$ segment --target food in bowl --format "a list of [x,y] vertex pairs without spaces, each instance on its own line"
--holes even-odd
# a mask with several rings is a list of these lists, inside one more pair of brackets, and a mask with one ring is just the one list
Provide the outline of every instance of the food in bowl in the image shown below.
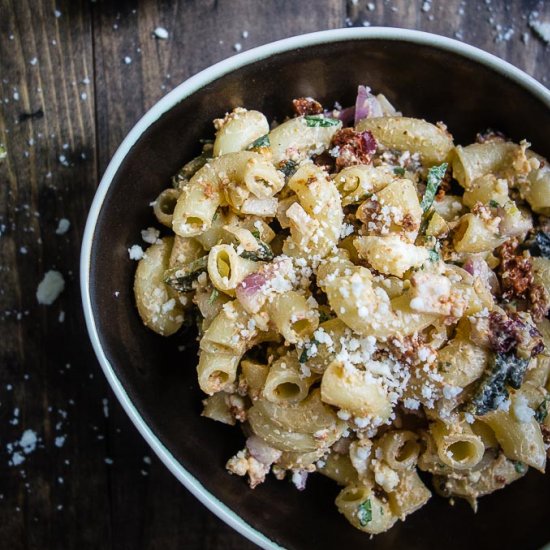
[[355,107],[327,109],[311,97],[294,99],[295,116],[271,128],[264,114],[239,107],[215,122],[216,139],[204,144],[202,154],[185,165],[152,205],[158,221],[174,233],[162,238],[152,227],[142,233],[151,244],[137,266],[134,288],[139,315],[147,326],[164,337],[176,333],[188,320],[196,320],[199,336],[198,384],[206,394],[203,415],[227,424],[241,423],[247,437],[245,447],[226,463],[230,473],[248,477],[251,488],[263,482],[270,471],[280,480],[289,475],[298,489],[304,489],[308,475],[319,471],[343,486],[335,504],[354,527],[371,534],[382,533],[424,505],[432,495],[418,471],[432,474],[434,490],[445,496],[463,498],[476,507],[477,499],[523,476],[530,466],[544,472],[550,433],[548,380],[549,376],[550,242],[547,216],[550,212],[550,170],[545,159],[530,150],[529,142],[513,143],[494,130],[486,130],[467,146],[456,145],[444,124],[403,116],[383,97],[360,85]]

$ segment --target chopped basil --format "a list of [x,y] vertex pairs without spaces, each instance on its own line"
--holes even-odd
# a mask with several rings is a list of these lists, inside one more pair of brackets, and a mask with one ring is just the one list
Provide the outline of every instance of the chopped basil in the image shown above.
[[204,256],[186,265],[179,265],[164,272],[164,282],[179,292],[188,292],[193,290],[192,284],[202,273],[206,272],[208,256]]
[[358,507],[357,516],[359,520],[361,526],[365,527],[372,519],[372,505],[370,499],[368,499],[362,503]]
[[304,118],[308,127],[326,127],[337,126],[340,122],[339,120],[331,118],[326,118],[322,116],[316,115],[306,115]]
[[240,254],[241,257],[247,259],[254,261],[272,261],[274,257],[271,247],[260,239],[260,235],[258,231],[251,231],[252,234],[256,239],[258,243],[259,247],[256,251],[245,251]]
[[0,160],[2,160],[6,158],[7,154],[6,148],[1,143],[0,146]]
[[530,243],[530,247],[529,248],[532,256],[541,256],[545,258],[550,258],[550,235],[542,231],[538,231]]
[[394,167],[393,170],[394,174],[402,176],[406,175],[405,174],[405,168],[398,166],[396,167]]
[[507,399],[509,394],[507,387],[509,385],[515,389],[519,389],[523,381],[523,377],[528,366],[529,360],[520,358],[513,353],[497,353],[493,355],[489,368],[480,379],[477,389],[471,402],[471,407],[475,415],[483,415],[489,412],[497,409],[499,405]]
[[432,205],[439,187],[445,175],[447,168],[447,163],[444,163],[438,166],[435,166],[429,169],[427,179],[426,190],[420,206],[421,206],[424,212],[428,211]]
[[296,171],[298,166],[296,162],[291,160],[287,160],[279,169],[287,178],[292,176]]
[[429,253],[429,260],[432,262],[436,262],[440,260],[440,255],[438,251],[434,249],[428,251]]
[[489,206],[493,207],[494,208],[499,208],[500,206],[500,204],[496,201],[492,199],[489,202]]
[[266,134],[253,141],[247,148],[247,150],[256,149],[254,148],[269,147],[270,145],[270,141],[269,136],[270,135]]
[[331,318],[330,314],[323,310],[320,310],[319,313],[319,323],[322,323],[331,319]]
[[308,352],[311,348],[314,345],[318,347],[319,343],[314,337],[309,343],[309,345],[306,345],[300,355],[299,360],[300,363],[306,363],[309,358]]
[[525,464],[519,461],[514,461],[514,468],[517,473],[522,474],[526,473],[528,468]]
[[548,403],[550,400],[550,395],[549,395],[544,398],[544,399],[538,406],[535,412],[535,418],[537,422],[542,423],[546,420],[548,413]]
[[213,304],[213,302],[217,299],[219,295],[219,291],[217,289],[213,289],[208,301],[209,304]]

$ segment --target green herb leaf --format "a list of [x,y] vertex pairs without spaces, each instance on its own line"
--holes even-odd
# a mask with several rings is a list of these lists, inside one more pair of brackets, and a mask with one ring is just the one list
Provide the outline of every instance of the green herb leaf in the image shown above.
[[211,304],[216,300],[219,295],[219,291],[217,289],[213,289],[213,290],[209,298],[208,303]]
[[440,260],[440,255],[438,251],[434,249],[428,251],[429,253],[429,258],[430,262],[434,262],[434,263]]
[[179,292],[188,292],[193,290],[192,284],[202,273],[206,272],[208,256],[204,256],[186,265],[180,265],[165,271],[164,276],[164,282]]
[[405,168],[398,166],[396,167],[394,167],[393,170],[394,174],[402,176],[406,175],[405,174]]
[[258,230],[254,230],[250,233],[258,240],[262,239],[261,238],[260,233]]
[[546,419],[548,415],[548,403],[550,400],[550,395],[549,395],[544,398],[544,399],[538,406],[535,412],[535,418],[539,423],[543,423]]
[[326,311],[322,310],[320,310],[319,313],[319,323],[322,323],[331,319],[331,317]]
[[325,118],[324,116],[314,115],[306,115],[304,118],[308,127],[328,127],[335,126],[339,125],[340,121],[336,119],[330,118]]
[[508,398],[509,393],[506,385],[509,385],[515,389],[519,389],[523,381],[523,377],[529,363],[529,359],[523,359],[518,357],[512,353],[498,353],[493,355],[489,368],[480,379],[477,389],[471,402],[472,412],[477,415],[483,415],[491,411],[496,410],[503,401]]
[[532,256],[547,258],[550,258],[550,234],[546,233],[542,231],[538,231],[534,237],[529,244],[529,250]]
[[494,208],[499,208],[500,206],[500,204],[496,201],[492,199],[489,202],[489,206],[493,207]]
[[524,463],[518,461],[514,461],[514,468],[517,473],[522,474],[526,473],[528,468]]
[[447,168],[447,163],[440,164],[442,165],[431,167],[428,172],[426,190],[420,206],[425,213],[432,205],[439,187],[445,175]]
[[372,519],[372,505],[370,499],[368,499],[358,506],[357,516],[361,525],[361,526],[365,527]]
[[299,358],[299,362],[301,363],[305,363],[309,359],[309,355],[308,352],[311,348],[314,345],[318,347],[319,343],[314,337],[304,348]]
[[254,148],[269,147],[270,145],[270,141],[269,136],[270,135],[266,134],[253,141],[247,148],[247,150],[256,149]]
[[6,149],[4,145],[0,144],[0,161],[6,158],[7,157],[7,153]]
[[285,177],[289,178],[290,177],[296,172],[298,166],[296,162],[291,160],[287,160],[279,169],[280,171],[284,173]]

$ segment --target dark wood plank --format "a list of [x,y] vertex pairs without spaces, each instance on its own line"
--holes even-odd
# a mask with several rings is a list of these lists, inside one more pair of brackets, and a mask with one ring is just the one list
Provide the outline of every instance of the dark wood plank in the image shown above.
[[[104,0],[0,0],[0,143],[7,144],[8,160],[0,165],[0,515],[0,547],[19,548],[202,548],[212,550],[254,547],[203,508],[152,455],[114,399],[93,356],[82,319],[77,277],[79,248],[85,218],[97,181],[124,135],[153,103],[184,79],[215,62],[243,50],[283,37],[322,29],[365,24],[415,28],[454,37],[483,48],[511,61],[546,84],[549,66],[548,47],[528,29],[529,15],[538,10],[540,20],[550,20],[550,3],[535,0],[509,1],[412,0],[320,0],[315,2],[223,0],[123,0],[115,2]],[[54,306],[38,306],[35,296],[36,286],[46,270],[56,268],[64,274],[68,286]],[[39,447],[17,466],[9,466],[8,444],[17,441],[28,428],[40,437]],[[69,218],[72,227],[64,236],[54,234],[61,217]],[[151,34],[158,25],[168,29],[169,40],[156,39]],[[62,447],[56,446],[56,437],[65,437]],[[59,312],[65,311],[65,323],[59,323]]]
[[[110,540],[110,514],[96,511],[109,509],[108,475],[100,443],[96,440],[91,426],[103,420],[99,396],[106,394],[104,379],[89,380],[89,375],[98,371],[87,340],[80,308],[78,273],[80,240],[87,211],[97,183],[93,75],[92,32],[89,1],[63,1],[1,0],[0,5],[0,141],[7,146],[8,158],[0,167],[0,224],[5,225],[0,238],[0,335],[1,466],[0,471],[0,539],[11,548],[74,548],[77,544],[94,549]],[[67,286],[60,298],[50,307],[39,305],[35,295],[38,283],[49,268],[61,271]],[[15,458],[6,445],[19,440],[27,429],[39,437],[38,447],[18,466],[7,466]],[[72,226],[65,235],[55,234],[60,218],[68,218]],[[58,320],[64,311],[64,323]]]

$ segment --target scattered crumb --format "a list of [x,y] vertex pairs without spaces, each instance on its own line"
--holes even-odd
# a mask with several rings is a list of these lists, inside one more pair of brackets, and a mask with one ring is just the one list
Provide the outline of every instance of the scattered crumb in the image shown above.
[[242,46],[241,43],[236,43],[233,45],[233,49],[237,52],[240,52],[242,50]]
[[142,247],[138,245],[134,245],[128,249],[129,257],[131,260],[135,260],[137,261],[142,259],[144,255],[144,253]]
[[70,227],[70,223],[68,219],[64,218],[61,218],[58,223],[58,226],[56,230],[56,234],[58,235],[62,235],[66,233]]
[[54,12],[54,14],[56,18],[60,18],[62,16],[62,12],[58,11],[60,10],[55,9]]
[[167,30],[167,29],[164,28],[159,26],[153,31],[154,36],[157,38],[165,40],[169,38],[169,34]]
[[32,58],[29,62],[32,66],[36,65],[38,61],[36,57]]
[[529,21],[529,25],[538,37],[546,43],[550,45],[550,22],[543,22],[536,20]]
[[127,65],[132,63],[132,58],[128,56],[125,56],[124,59],[124,63],[127,64]]
[[65,288],[65,282],[61,272],[54,270],[49,270],[39,284],[36,292],[36,296],[39,304],[50,305],[54,302]]
[[65,313],[62,309],[62,311],[60,311],[58,318],[58,322],[61,323],[63,323],[65,320]]

